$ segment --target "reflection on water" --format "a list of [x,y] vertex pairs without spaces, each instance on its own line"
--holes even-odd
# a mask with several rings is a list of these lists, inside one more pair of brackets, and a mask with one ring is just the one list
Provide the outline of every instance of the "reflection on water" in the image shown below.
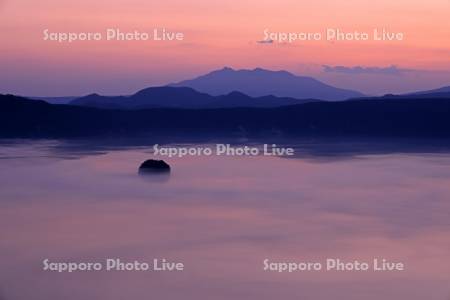
[[[90,141],[61,143],[53,141],[34,143],[23,141],[19,143],[3,142],[0,146],[0,299],[308,299],[434,299],[447,300],[450,294],[450,157],[443,146],[434,146],[430,143],[408,143],[401,145],[359,142],[347,143],[302,141],[284,143],[297,147],[297,159],[265,157],[192,157],[180,159],[165,159],[173,167],[169,180],[155,180],[138,176],[137,169],[141,162],[151,157],[150,141],[105,145],[101,146]],[[262,272],[262,260],[321,261],[327,258],[370,260],[375,257],[405,262],[407,270],[400,273],[380,273],[328,272],[279,274]],[[89,261],[109,258],[148,261],[158,257],[185,263],[185,271],[178,273],[103,272],[62,274],[43,272],[41,263],[44,258],[68,261]]]
[[155,182],[164,183],[169,181],[171,172],[151,172],[139,171],[138,173],[142,179],[146,180],[150,182]]

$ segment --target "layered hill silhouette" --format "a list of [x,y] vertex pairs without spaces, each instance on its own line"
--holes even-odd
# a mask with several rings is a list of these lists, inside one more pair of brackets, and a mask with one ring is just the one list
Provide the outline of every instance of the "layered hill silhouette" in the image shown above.
[[306,103],[318,100],[306,99],[302,99],[284,98],[272,96],[266,96],[254,98],[239,92],[233,92],[226,95],[218,96],[212,96],[208,94],[198,92],[191,88],[183,87],[169,87],[152,87],[144,89],[130,96],[102,96],[97,94],[93,94],[72,100],[69,104],[80,106],[114,109],[133,109],[160,108],[164,107],[169,108],[216,108],[239,107],[272,107]]
[[405,96],[413,96],[432,95],[450,95],[450,86],[447,86],[443,87],[435,89],[422,91],[418,91],[413,93],[405,94]]
[[387,94],[380,97],[368,97],[354,98],[357,99],[367,99],[365,100],[374,99],[440,99],[438,98],[446,99],[450,99],[450,86],[446,87],[444,87],[436,89],[423,91],[418,91],[413,93],[401,94]]
[[71,96],[55,97],[41,97],[36,96],[32,97],[27,97],[34,100],[43,100],[51,104],[67,104],[78,97]]
[[[226,95],[214,96],[204,93],[199,92],[191,88],[183,87],[175,87],[166,86],[162,87],[152,87],[144,89],[130,96],[103,96],[96,94],[92,94],[72,100],[68,103],[72,105],[100,108],[105,109],[117,109],[134,110],[154,108],[176,108],[193,109],[216,108],[250,107],[259,108],[270,108],[321,101],[314,99],[297,99],[286,97],[277,97],[272,95],[257,97],[251,97],[240,92],[232,92]],[[361,100],[386,99],[425,99],[450,98],[450,94],[445,87],[441,89],[398,95],[389,94],[379,97],[366,97],[352,98]],[[58,102],[44,101],[54,104],[59,104]]]
[[172,84],[169,86],[184,87],[189,87],[201,92],[216,96],[221,95],[225,95],[235,91],[243,93],[252,97],[260,97],[270,95],[281,97],[287,97],[299,99],[343,100],[364,96],[362,93],[355,91],[333,87],[310,77],[300,76],[295,75],[286,71],[272,71],[259,68],[251,70],[236,70],[226,67],[220,70],[213,71],[205,75],[189,80],[187,80]]
[[[392,99],[427,99],[432,98],[436,99],[437,98],[441,98],[445,99],[450,98],[450,92],[435,92],[431,93],[420,93],[395,95],[389,94],[385,95],[379,98]],[[373,99],[373,97],[368,97],[365,99]]]
[[209,133],[216,135],[223,133],[244,132],[249,135],[276,132],[280,134],[299,136],[334,136],[383,137],[390,136],[450,138],[450,98],[353,100],[338,102],[316,102],[272,108],[242,108],[196,109],[160,108],[134,110],[102,109],[69,105],[54,105],[41,101],[28,99],[10,95],[0,95],[0,138],[29,138],[80,137],[100,135],[124,135],[163,132],[190,134]]

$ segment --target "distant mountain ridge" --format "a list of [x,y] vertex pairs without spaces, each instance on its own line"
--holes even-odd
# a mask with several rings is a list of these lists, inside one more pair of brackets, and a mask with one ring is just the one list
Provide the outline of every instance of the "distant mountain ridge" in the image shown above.
[[431,99],[429,98],[436,99],[443,98],[447,99],[450,98],[450,92],[443,92],[427,93],[423,92],[425,93],[420,93],[406,94],[396,95],[388,94],[381,97],[380,98],[404,99]]
[[258,68],[251,70],[235,70],[226,66],[225,68],[211,72],[193,79],[171,84],[168,86],[181,87],[189,87],[201,92],[216,96],[228,94],[234,91],[238,91],[252,97],[259,97],[271,95],[279,97],[287,97],[299,99],[315,99],[336,101],[337,100],[346,100],[352,98],[362,97],[365,95],[360,92],[346,89],[337,88],[310,77],[300,76],[295,75],[286,71],[274,71]]
[[131,109],[135,110],[139,109],[158,108],[216,108],[239,107],[274,107],[287,105],[300,104],[316,101],[312,99],[302,99],[284,98],[272,96],[268,96],[253,98],[239,92],[232,92],[226,95],[218,96],[212,96],[208,94],[199,92],[191,88],[185,87],[173,87],[165,86],[163,87],[152,87],[144,89],[130,96],[103,96],[96,94],[92,94],[72,100],[69,104],[73,105],[111,109]]
[[419,91],[411,93],[401,94],[386,94],[382,96],[378,97],[363,97],[358,99],[367,99],[365,100],[372,99],[450,99],[450,86],[440,88],[431,90]]
[[[152,87],[141,90],[134,94],[129,96],[103,96],[96,94],[92,94],[72,100],[69,104],[73,105],[99,108],[104,109],[119,109],[134,110],[154,108],[173,108],[196,109],[221,108],[246,107],[255,107],[268,108],[286,106],[321,101],[314,99],[297,99],[286,97],[277,97],[272,95],[259,97],[252,97],[240,92],[234,91],[225,95],[215,96],[199,92],[191,88],[185,87],[178,87],[164,86],[162,87]],[[354,99],[368,100],[381,99],[429,99],[450,98],[450,92],[446,92],[446,87],[441,89],[398,95],[389,94],[379,97],[359,97]]]
[[[342,100],[356,99],[397,98],[419,99],[424,98],[448,98],[450,94],[450,86],[446,86],[428,90],[397,94],[386,94],[380,97],[374,96],[366,96],[358,92],[334,88],[312,78],[297,76],[285,71],[271,71],[258,68],[251,70],[235,70],[225,67],[194,79],[159,87],[146,88],[132,95],[116,96],[104,96],[93,94],[81,97],[28,97],[28,99],[43,100],[52,104],[67,104],[105,108],[136,109],[162,107],[195,108],[254,107],[272,107],[304,103],[322,100],[337,100],[332,97],[323,96],[323,94],[338,90]],[[301,95],[291,92],[297,96],[279,96],[287,91],[278,93],[276,89],[281,85],[286,85],[290,88],[299,89],[300,85],[294,84],[290,86],[286,82],[285,78],[289,78],[290,82],[299,80],[310,87],[318,86],[322,89],[321,94],[305,97],[305,93]],[[225,81],[223,85],[218,80],[222,77],[233,77],[232,83]],[[256,86],[248,85],[246,81],[251,80],[257,82]],[[172,90],[166,88],[181,88],[178,90]],[[252,87],[257,89],[251,92]],[[334,96],[339,95],[334,92]]]
[[67,104],[79,97],[71,96],[53,97],[45,97],[31,96],[33,97],[28,97],[29,99],[36,100],[42,100],[48,103],[53,104]]
[[430,90],[420,91],[415,92],[406,94],[402,94],[405,95],[416,95],[433,94],[444,94],[442,93],[450,94],[450,86],[446,86],[439,88]]

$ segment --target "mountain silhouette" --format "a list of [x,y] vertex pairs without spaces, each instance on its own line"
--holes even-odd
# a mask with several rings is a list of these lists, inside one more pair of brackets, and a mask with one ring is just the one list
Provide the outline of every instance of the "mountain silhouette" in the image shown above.
[[160,108],[134,110],[112,109],[102,109],[69,105],[54,105],[38,100],[32,100],[11,95],[0,95],[0,138],[38,138],[79,137],[106,135],[130,135],[142,133],[185,134],[195,135],[205,133],[216,135],[243,133],[259,136],[274,132],[288,136],[317,136],[398,137],[439,137],[448,139],[450,135],[450,99],[394,99],[354,100],[334,102],[321,101],[295,105],[270,108],[230,108],[196,109]]
[[34,96],[32,97],[28,97],[29,99],[38,100],[43,100],[51,104],[67,104],[78,97],[73,96],[57,97],[42,97]]
[[259,68],[251,70],[236,70],[226,67],[220,70],[213,71],[205,75],[189,80],[182,81],[178,83],[170,84],[170,86],[185,87],[189,87],[201,92],[207,93],[215,96],[228,94],[234,91],[238,91],[253,97],[258,97],[271,95],[279,97],[287,97],[299,99],[343,100],[364,96],[361,92],[337,88],[321,82],[311,77],[297,76],[286,71],[272,71]]
[[116,109],[137,109],[161,107],[178,107],[189,108],[200,107],[212,102],[211,96],[206,94],[197,92],[190,88],[155,87],[151,87],[142,90],[130,96],[103,96],[96,94],[92,94],[72,100],[69,104],[81,106]]
[[436,95],[440,94],[445,95],[443,94],[450,95],[450,86],[446,86],[439,88],[430,90],[420,91],[415,92],[406,94],[404,95],[427,95],[431,94]]
[[354,98],[357,99],[363,99],[367,100],[380,99],[432,99],[450,99],[450,87],[445,87],[437,89],[424,91],[420,91],[412,93],[404,94],[386,94],[380,97],[368,97]]
[[254,98],[239,92],[234,92],[224,95],[215,97],[207,94],[198,92],[191,88],[183,87],[166,87],[152,87],[144,89],[130,96],[103,96],[96,94],[92,94],[72,100],[69,104],[80,106],[114,109],[128,109],[163,108],[215,108],[238,107],[273,107],[287,105],[300,104],[318,100],[303,100],[270,96]]

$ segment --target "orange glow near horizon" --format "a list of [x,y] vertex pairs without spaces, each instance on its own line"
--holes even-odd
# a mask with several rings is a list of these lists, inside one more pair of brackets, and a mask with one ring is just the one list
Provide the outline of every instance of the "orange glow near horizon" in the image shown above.
[[[383,0],[375,2],[366,0],[334,1],[329,0],[307,1],[282,0],[276,1],[251,0],[236,2],[221,0],[168,1],[120,0],[113,1],[99,0],[57,1],[6,0],[0,3],[0,30],[3,40],[0,46],[0,63],[8,68],[10,77],[1,80],[12,85],[23,76],[29,80],[42,73],[48,81],[37,84],[36,91],[45,90],[45,85],[64,76],[66,81],[80,77],[106,77],[92,86],[108,92],[108,86],[119,77],[132,76],[135,83],[122,88],[124,92],[137,88],[143,84],[161,84],[179,80],[227,65],[236,68],[264,67],[274,69],[285,69],[298,74],[305,72],[304,66],[338,65],[349,66],[374,66],[383,67],[394,65],[404,68],[444,73],[437,82],[445,82],[450,70],[450,22],[448,18],[450,2],[446,0],[418,1],[393,1]],[[349,32],[371,32],[375,28],[404,33],[404,41],[349,41],[339,42],[317,41],[296,42],[291,44],[260,44],[256,42],[264,38],[263,31],[267,29],[273,32],[323,32],[328,28],[337,28]],[[67,43],[43,41],[43,30],[48,28],[50,32],[103,32],[108,28],[118,28],[122,31],[137,31],[148,32],[160,28],[184,33],[185,38],[183,42],[127,41],[90,41]],[[15,91],[11,86],[0,88]],[[68,89],[78,90],[68,83]],[[89,71],[91,75],[81,75]],[[31,75],[24,75],[27,70]]]

